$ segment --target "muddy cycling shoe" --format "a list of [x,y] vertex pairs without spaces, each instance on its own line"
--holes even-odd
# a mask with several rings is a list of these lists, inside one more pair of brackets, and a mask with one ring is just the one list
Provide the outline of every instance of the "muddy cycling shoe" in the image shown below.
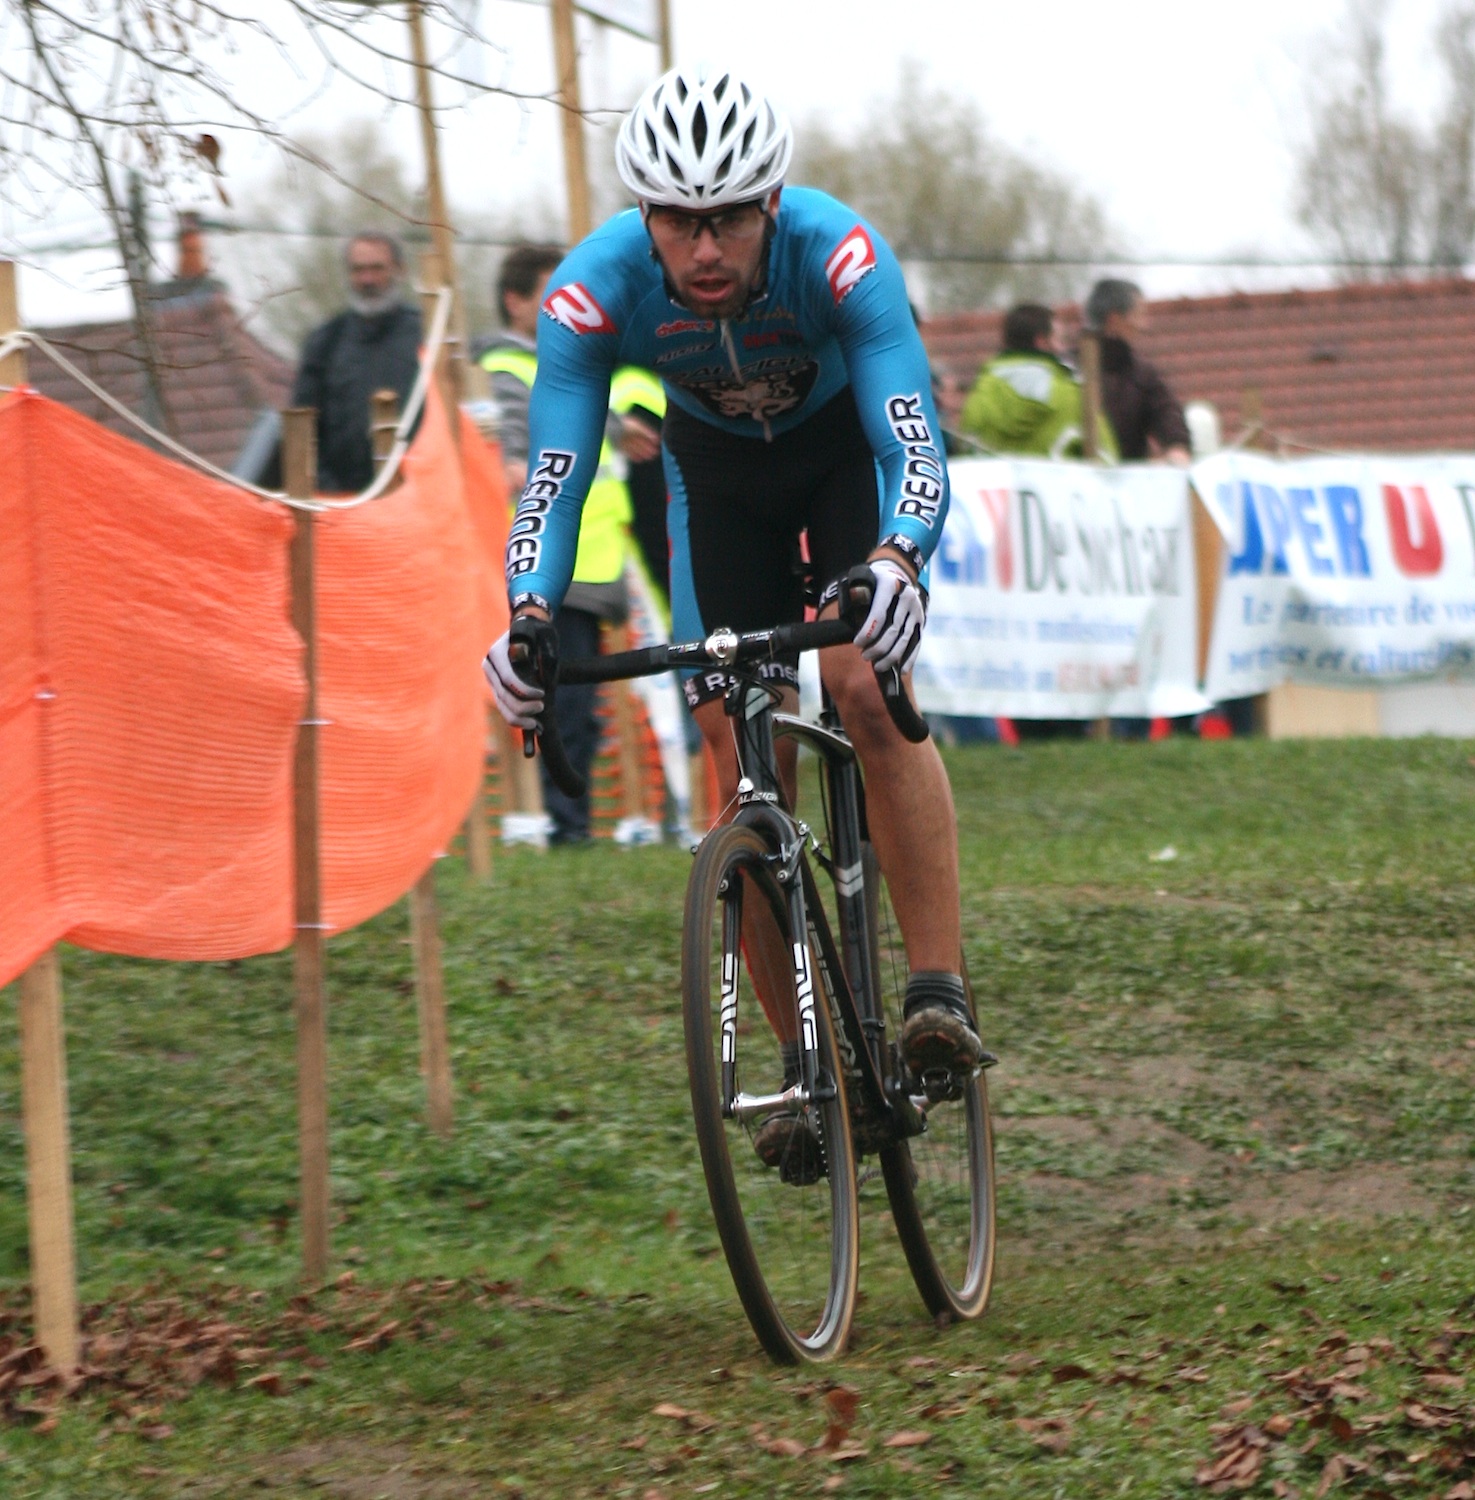
[[797,1186],[812,1186],[825,1175],[824,1152],[815,1126],[810,1116],[787,1112],[768,1116],[753,1135],[754,1151],[765,1166],[777,1169],[783,1182]]
[[917,1076],[925,1080],[929,1075],[969,1073],[985,1059],[985,1052],[970,1015],[961,978],[954,974],[932,971],[917,971],[909,976],[900,1041],[904,1060]]
[[[777,1168],[783,1181],[792,1185],[809,1186],[820,1180],[825,1170],[823,1149],[812,1115],[791,1109],[774,1113],[762,1121],[753,1137],[754,1151],[766,1167]],[[790,1089],[800,1080],[800,1069],[798,1043],[782,1043],[781,1048],[783,1063],[782,1091]]]

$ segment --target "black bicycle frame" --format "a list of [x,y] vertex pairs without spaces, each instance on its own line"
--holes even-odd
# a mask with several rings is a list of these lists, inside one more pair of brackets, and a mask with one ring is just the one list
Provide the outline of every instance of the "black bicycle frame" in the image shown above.
[[[727,691],[726,710],[733,723],[739,765],[738,810],[735,820],[764,832],[775,846],[775,876],[787,898],[791,932],[807,934],[809,941],[795,940],[792,957],[800,1020],[801,1080],[807,1091],[822,1087],[814,1019],[814,980],[809,953],[821,968],[820,982],[830,1005],[840,1063],[847,1077],[852,1111],[861,1121],[890,1122],[894,1133],[910,1133],[912,1111],[903,1093],[887,1096],[885,1023],[868,934],[864,852],[865,817],[864,796],[855,753],[828,701],[820,724],[773,712],[773,690],[741,678]],[[842,946],[837,948],[804,845],[809,830],[787,807],[777,768],[774,730],[807,744],[821,756],[829,804],[830,860]],[[727,1076],[728,1038],[724,1038],[724,1096],[735,1098],[736,1080]],[[735,976],[724,975],[723,1026],[729,1026],[727,994],[735,991]]]

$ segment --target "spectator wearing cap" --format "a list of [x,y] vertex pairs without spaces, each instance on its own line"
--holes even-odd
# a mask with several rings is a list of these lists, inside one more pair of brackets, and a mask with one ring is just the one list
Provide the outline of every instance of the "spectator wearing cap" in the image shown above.
[[365,230],[351,237],[344,248],[348,307],[312,332],[305,342],[290,400],[292,407],[311,407],[317,411],[317,486],[324,493],[355,493],[368,487],[374,476],[370,398],[377,390],[394,389],[403,408],[417,375],[421,337],[421,312],[403,300],[404,251],[396,238],[379,230]]
[[1156,367],[1136,353],[1133,345],[1148,329],[1148,313],[1140,287],[1126,280],[1104,279],[1094,285],[1084,307],[1086,327],[1101,337],[1102,406],[1114,432],[1121,460],[1130,461],[1157,458],[1185,466],[1191,461],[1190,438],[1183,409]]
[[[959,427],[993,452],[1059,458],[1082,458],[1083,403],[1080,380],[1062,356],[1051,308],[1027,302],[1010,309],[1004,320],[1002,352],[984,367],[963,408]],[[1116,442],[1105,416],[1098,418],[1097,453],[1104,458],[1116,458]]]

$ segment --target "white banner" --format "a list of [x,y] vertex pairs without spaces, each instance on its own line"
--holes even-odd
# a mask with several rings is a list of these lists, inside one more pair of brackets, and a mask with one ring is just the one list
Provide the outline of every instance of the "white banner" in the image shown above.
[[1364,688],[1440,678],[1475,679],[1475,456],[1404,456],[1327,457],[1285,461],[1248,453],[1223,453],[1194,467],[1192,481],[1228,544],[1215,617],[1205,690],[1214,699],[1256,694],[1286,680]]
[[1183,470],[1158,466],[1112,468],[1041,460],[976,459],[950,463],[952,502],[942,541],[932,560],[928,623],[913,682],[923,712],[965,716],[998,715],[1031,719],[1185,715],[1208,706],[1196,685],[1197,639],[1195,580],[1187,478]]

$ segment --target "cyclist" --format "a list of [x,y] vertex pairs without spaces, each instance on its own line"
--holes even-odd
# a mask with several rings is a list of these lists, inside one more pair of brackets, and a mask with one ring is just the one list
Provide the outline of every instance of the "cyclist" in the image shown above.
[[[874,603],[853,644],[821,653],[821,674],[865,768],[870,828],[909,956],[903,1052],[917,1072],[971,1067],[983,1057],[959,975],[961,944],[956,829],[948,777],[933,743],[908,744],[888,719],[875,673],[911,666],[925,625],[925,563],[939,540],[948,502],[947,474],[924,348],[911,316],[900,266],[880,235],[847,207],[815,189],[782,187],[792,152],[792,129],[779,110],[738,74],[711,66],[669,71],[648,88],[622,125],[616,149],[620,177],[639,202],[587,237],[551,276],[539,326],[537,380],[532,394],[529,475],[506,548],[512,614],[546,621],[561,601],[571,575],[581,505],[596,470],[612,371],[626,363],[657,370],[668,389],[663,452],[669,495],[673,637],[698,638],[721,626],[751,630],[802,617],[805,601],[798,540],[806,531],[812,576],[827,582],[868,561],[876,576]],[[717,671],[689,674],[684,691],[716,761],[724,804],[736,796],[736,754],[721,702],[731,679]],[[505,635],[490,648],[484,668],[508,723],[534,728],[543,692],[516,676]],[[789,1143],[781,1120],[754,1139],[761,1157],[776,1163]],[[774,663],[769,680],[796,696],[797,663]],[[819,595],[821,614],[836,612],[837,583]],[[797,1046],[775,1017],[794,1077]]]

